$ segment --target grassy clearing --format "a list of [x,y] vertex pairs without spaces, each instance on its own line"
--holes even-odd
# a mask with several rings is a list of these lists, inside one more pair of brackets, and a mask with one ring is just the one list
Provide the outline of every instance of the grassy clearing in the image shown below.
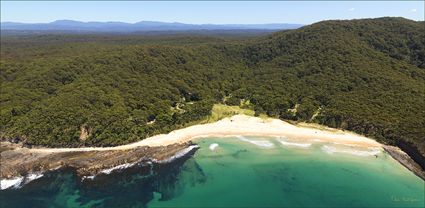
[[214,104],[213,109],[212,107],[211,115],[206,118],[202,123],[208,123],[217,121],[227,117],[230,117],[234,115],[242,114],[252,116],[254,116],[255,113],[254,110],[249,109],[245,109],[241,108],[238,106],[231,106],[220,104]]
[[[199,124],[213,123],[227,117],[231,117],[232,116],[241,114],[251,116],[255,116],[255,111],[251,109],[246,109],[239,106],[232,106],[221,104],[214,104],[210,115],[201,120],[190,122],[182,126],[181,128]],[[263,119],[264,119],[271,118],[264,114],[260,114],[259,117]]]

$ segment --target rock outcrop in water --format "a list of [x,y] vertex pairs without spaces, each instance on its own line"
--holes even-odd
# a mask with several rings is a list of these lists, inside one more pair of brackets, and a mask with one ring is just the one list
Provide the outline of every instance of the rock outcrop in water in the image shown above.
[[122,167],[141,162],[158,161],[166,161],[175,156],[187,151],[190,147],[190,150],[194,149],[191,143],[177,144],[155,147],[142,146],[127,150],[95,151],[68,152],[46,153],[31,152],[29,148],[22,148],[15,144],[5,143],[1,143],[1,164],[0,175],[2,179],[8,179],[25,176],[35,173],[39,173],[51,170],[55,170],[68,167],[74,168],[79,176],[92,176],[101,173],[106,173],[105,170],[113,170]]
[[383,148],[389,154],[396,160],[401,164],[418,176],[424,180],[425,180],[425,172],[420,165],[413,160],[408,154],[404,152],[399,148],[394,146],[384,145]]

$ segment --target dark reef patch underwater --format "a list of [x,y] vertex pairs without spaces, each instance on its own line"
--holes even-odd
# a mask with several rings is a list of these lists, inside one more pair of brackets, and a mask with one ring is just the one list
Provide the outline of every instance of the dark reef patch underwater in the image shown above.
[[182,193],[185,184],[177,179],[185,171],[190,170],[190,176],[193,184],[205,182],[205,176],[196,161],[190,157],[194,154],[189,154],[170,163],[162,164],[145,163],[122,170],[115,171],[107,175],[103,174],[97,176],[93,179],[83,179],[77,176],[73,169],[65,169],[55,172],[45,173],[43,177],[33,181],[19,189],[8,189],[0,192],[0,203],[1,207],[103,207],[146,207],[147,203],[154,199],[154,193],[161,193],[161,200],[166,200],[177,196]]
[[333,144],[320,144],[289,146],[282,145],[276,138],[240,137],[238,138],[207,138],[196,141],[201,148],[169,163],[161,164],[152,164],[148,163],[113,172],[107,175],[99,175],[92,179],[81,180],[72,169],[68,169],[44,174],[44,176],[31,182],[19,189],[8,189],[0,192],[0,203],[2,207],[167,207],[304,207],[424,207],[424,181],[406,169],[383,151],[376,156],[370,155],[358,155],[346,153],[332,153],[324,151],[324,145],[328,147]]

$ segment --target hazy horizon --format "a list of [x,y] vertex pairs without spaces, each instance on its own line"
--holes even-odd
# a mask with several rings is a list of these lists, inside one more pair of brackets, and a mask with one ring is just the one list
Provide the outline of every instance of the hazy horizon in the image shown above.
[[417,21],[424,21],[424,1],[386,1],[364,2],[328,2],[324,1],[306,2],[256,2],[252,1],[244,2],[216,2],[212,1],[202,2],[119,2],[108,1],[104,2],[99,1],[93,2],[59,2],[55,1],[41,2],[23,2],[1,1],[1,22],[38,23],[49,23],[58,20],[71,20],[85,22],[115,22],[134,23],[142,21],[149,21],[173,23],[197,24],[279,24],[284,23],[305,25],[325,20],[341,20],[386,17],[401,17]]
[[306,25],[304,24],[293,22],[277,22],[257,23],[226,23],[222,24],[214,23],[192,23],[173,21],[168,21],[148,20],[142,20],[134,22],[116,21],[112,20],[106,21],[99,21],[95,20],[91,21],[83,21],[72,19],[58,19],[48,22],[28,22],[8,21],[1,21],[1,23],[13,23],[34,24],[46,24],[53,23],[59,21],[71,21],[85,23],[117,23],[134,24],[142,22],[148,22],[169,23],[183,24],[200,25],[251,25],[251,24],[255,25],[280,24],[295,24]]
[[425,20],[420,20],[410,19],[405,17],[395,16],[381,16],[383,17],[365,18],[341,19],[325,19],[314,22],[308,24],[304,24],[295,22],[277,22],[255,23],[226,23],[222,24],[212,23],[194,23],[178,22],[176,21],[172,22],[153,20],[142,20],[135,22],[128,22],[109,20],[111,21],[99,21],[95,20],[91,21],[83,21],[72,19],[60,19],[54,20],[50,22],[28,22],[6,21],[1,21],[1,23],[11,23],[32,24],[48,24],[60,21],[68,21],[84,23],[118,23],[131,24],[135,24],[143,22],[163,23],[176,24],[200,25],[262,25],[283,24],[305,25],[308,25],[313,24],[324,21],[337,20],[357,20],[364,19],[385,18],[387,17],[392,18],[403,18],[414,21],[423,21]]

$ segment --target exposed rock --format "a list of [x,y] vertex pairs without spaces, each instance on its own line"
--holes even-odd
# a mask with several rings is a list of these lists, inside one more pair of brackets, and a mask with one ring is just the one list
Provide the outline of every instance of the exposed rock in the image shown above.
[[1,152],[1,163],[0,176],[4,179],[27,175],[36,172],[43,172],[68,167],[74,168],[79,176],[86,176],[95,175],[103,170],[113,168],[120,165],[130,163],[134,163],[146,161],[159,161],[164,160],[173,156],[177,153],[190,146],[189,142],[184,144],[176,144],[167,146],[155,147],[149,147],[145,146],[127,150],[99,151],[70,152],[50,153],[36,153],[30,152],[28,148],[21,148],[11,147]]
[[414,161],[408,154],[404,152],[399,148],[394,146],[385,145],[384,144],[383,149],[390,154],[393,158],[399,162],[408,169],[418,176],[424,180],[425,180],[425,172],[421,167],[421,166]]

